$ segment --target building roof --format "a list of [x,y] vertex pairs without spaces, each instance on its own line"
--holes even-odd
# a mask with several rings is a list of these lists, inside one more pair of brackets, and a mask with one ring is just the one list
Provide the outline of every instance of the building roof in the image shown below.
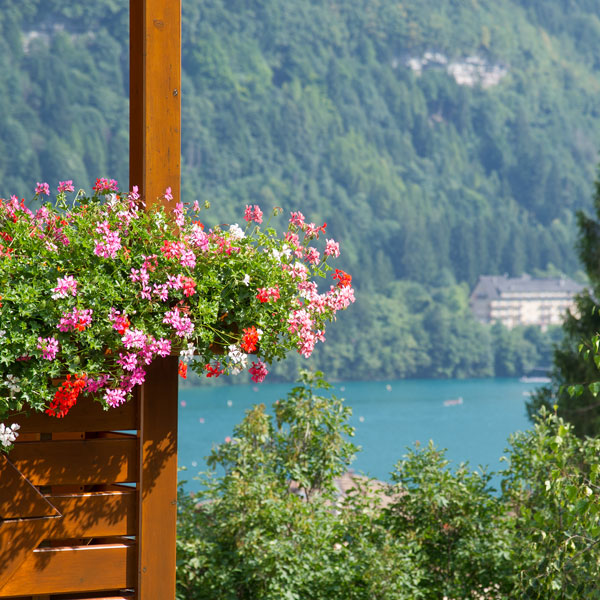
[[484,296],[489,299],[498,298],[507,293],[547,293],[558,292],[562,294],[566,293],[573,295],[582,291],[584,286],[568,278],[555,278],[539,279],[525,274],[518,278],[510,278],[506,275],[496,276],[480,276],[478,283],[473,291],[473,295]]

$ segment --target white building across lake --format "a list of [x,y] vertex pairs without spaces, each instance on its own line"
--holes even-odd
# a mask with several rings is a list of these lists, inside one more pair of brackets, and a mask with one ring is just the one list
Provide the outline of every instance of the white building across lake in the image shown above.
[[566,278],[535,279],[526,274],[514,279],[504,276],[481,276],[470,297],[470,305],[476,319],[485,323],[500,322],[509,328],[519,325],[536,325],[544,328],[550,325],[558,325],[563,322],[567,309],[574,309],[574,296],[583,290],[584,286]]

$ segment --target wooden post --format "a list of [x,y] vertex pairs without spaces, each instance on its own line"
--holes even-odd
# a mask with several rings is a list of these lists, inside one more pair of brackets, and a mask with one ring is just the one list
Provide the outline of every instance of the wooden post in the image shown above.
[[[45,414],[15,415],[21,434],[8,458],[0,458],[0,598],[32,597],[40,600],[66,598],[99,599],[175,600],[177,461],[177,356],[155,360],[148,370],[145,384],[129,404],[106,411],[89,397],[83,397],[64,419],[54,419]],[[137,185],[147,205],[164,201],[165,188],[170,187],[175,198],[180,198],[180,0],[130,0],[131,31],[130,106],[130,186]],[[138,436],[127,434],[127,430],[138,430]]]
[[130,0],[130,149],[129,186],[138,185],[147,204],[152,205],[164,194],[166,187],[171,187],[174,198],[180,198],[180,140],[181,56],[181,0]]
[[[130,186],[137,185],[147,206],[161,201],[167,187],[171,188],[174,198],[179,199],[180,187],[181,0],[130,0]],[[177,464],[177,359],[171,357],[157,360],[151,365],[141,392],[140,479],[138,486],[138,599],[143,600],[173,600],[175,596],[175,569]]]
[[177,403],[178,399],[177,362],[176,356],[155,360],[148,370],[146,382],[141,391],[140,469],[140,481],[138,490],[138,600],[175,600],[176,540],[177,464]]

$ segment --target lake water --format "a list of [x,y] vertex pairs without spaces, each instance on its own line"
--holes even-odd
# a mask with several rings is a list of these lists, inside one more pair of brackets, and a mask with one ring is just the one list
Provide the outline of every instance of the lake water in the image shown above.
[[[521,382],[515,379],[479,379],[475,380],[406,380],[375,382],[338,382],[332,391],[354,410],[350,422],[356,429],[355,443],[363,448],[351,467],[355,470],[386,481],[394,465],[411,445],[418,441],[423,444],[432,439],[439,448],[447,448],[447,455],[454,463],[469,461],[473,467],[482,464],[497,472],[504,466],[499,461],[507,445],[509,434],[531,427],[524,410],[527,397],[539,384]],[[275,400],[286,395],[292,384],[263,384],[259,386],[245,386],[203,387],[180,390],[179,431],[179,463],[189,470],[180,476],[188,481],[187,489],[195,490],[199,485],[191,479],[198,472],[206,468],[205,458],[213,446],[232,434],[233,427],[243,419],[246,410],[258,403],[265,403],[268,409]]]

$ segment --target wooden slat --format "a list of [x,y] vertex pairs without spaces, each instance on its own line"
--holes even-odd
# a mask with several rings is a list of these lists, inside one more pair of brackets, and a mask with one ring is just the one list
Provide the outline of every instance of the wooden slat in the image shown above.
[[50,596],[48,600],[135,600],[135,592],[122,590],[116,591],[107,591],[109,590],[101,592],[89,592],[85,594],[85,598],[82,594],[63,594]]
[[59,419],[43,413],[32,413],[28,416],[20,415],[10,419],[10,423],[17,422],[21,427],[19,433],[44,433],[117,430],[134,430],[138,428],[138,403],[135,397],[129,402],[121,406],[114,408],[105,411],[100,403],[89,397],[82,397],[71,410],[66,417]]
[[[48,600],[135,600],[135,593],[126,593],[121,592],[116,595],[105,595],[110,592],[95,594],[86,594],[85,598],[80,595],[61,595],[49,597]],[[22,598],[17,600],[23,600]]]
[[152,362],[141,395],[141,411],[142,429],[141,434],[139,516],[139,595],[145,600],[172,600],[175,596],[177,473],[177,410],[178,404],[177,357],[169,357]]
[[138,451],[136,439],[95,439],[75,441],[31,442],[16,444],[10,455],[15,466],[33,485],[82,485],[98,483],[111,483],[136,482],[138,475]]
[[[48,600],[134,600],[135,596],[133,595],[104,596],[106,595],[98,596],[86,596],[85,598],[81,597],[76,598],[72,596],[53,596],[48,598]],[[22,600],[21,598],[17,600]]]
[[62,513],[63,518],[51,521],[48,525],[44,539],[90,538],[114,536],[136,535],[136,489],[123,491],[103,492],[94,492],[82,494],[64,495],[47,495],[48,500]]
[[52,435],[52,440],[81,440],[86,438],[85,432],[54,432],[50,435]]
[[18,440],[20,444],[20,442],[33,441],[38,441],[41,439],[41,435],[38,433],[23,433],[19,432],[19,435]]
[[18,595],[52,594],[126,588],[133,588],[136,584],[136,556],[135,547],[122,544],[112,545],[66,547],[62,548],[41,548],[34,551],[26,560],[7,583],[0,590],[0,598]]
[[111,439],[118,438],[123,439],[127,438],[134,439],[138,436],[134,433],[130,433],[111,431],[104,431],[102,432],[96,432],[92,434],[88,434],[88,439],[94,438]]
[[80,594],[72,594],[46,595],[48,594],[23,597],[23,596],[0,597],[3,600],[135,600],[135,592],[130,593],[121,591],[110,592],[112,591],[107,591],[105,592],[87,592],[84,597]]

